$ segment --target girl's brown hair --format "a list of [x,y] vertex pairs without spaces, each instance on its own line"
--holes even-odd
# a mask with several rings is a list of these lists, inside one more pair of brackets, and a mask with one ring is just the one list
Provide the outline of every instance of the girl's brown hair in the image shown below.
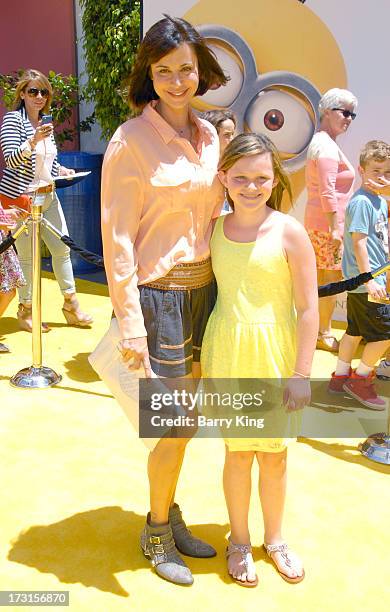
[[[277,183],[272,190],[272,194],[266,204],[271,208],[277,210],[281,210],[281,204],[284,191],[286,191],[291,201],[292,195],[290,181],[286,172],[283,167],[281,159],[277,150],[273,143],[266,135],[253,133],[244,133],[235,137],[227,146],[219,163],[218,170],[225,172],[229,170],[240,158],[267,153],[271,154],[275,179],[277,179]],[[234,209],[234,204],[227,193],[228,201]]]
[[49,112],[53,96],[53,90],[49,81],[45,75],[39,71],[34,69],[26,69],[20,77],[16,85],[15,98],[13,106],[13,110],[18,110],[24,106],[24,100],[20,97],[21,92],[27,93],[27,87],[29,82],[33,80],[38,81],[38,85],[43,89],[47,89],[49,93],[44,108],[40,112],[40,114],[45,114]]
[[195,95],[202,95],[210,89],[225,85],[229,79],[224,73],[212,51],[208,48],[203,38],[192,25],[183,19],[175,18],[165,15],[165,18],[154,24],[148,31],[140,44],[132,71],[125,84],[127,91],[127,100],[130,107],[135,110],[142,110],[145,105],[151,101],[158,99],[153,87],[153,83],[150,76],[150,66],[175,49],[185,43],[189,44],[193,49],[197,57],[199,73],[199,84]]

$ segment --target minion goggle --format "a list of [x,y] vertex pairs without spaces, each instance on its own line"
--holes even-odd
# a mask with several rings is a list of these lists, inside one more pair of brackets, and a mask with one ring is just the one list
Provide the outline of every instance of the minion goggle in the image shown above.
[[223,70],[230,76],[230,80],[226,86],[208,92],[197,99],[196,107],[209,108],[229,108],[237,116],[237,128],[240,132],[247,131],[266,134],[274,143],[282,157],[285,167],[291,172],[295,172],[304,166],[308,146],[319,124],[318,104],[321,96],[319,91],[306,79],[298,74],[285,71],[274,71],[262,74],[258,71],[253,53],[243,38],[237,33],[223,26],[215,25],[201,25],[196,27],[215,54]]

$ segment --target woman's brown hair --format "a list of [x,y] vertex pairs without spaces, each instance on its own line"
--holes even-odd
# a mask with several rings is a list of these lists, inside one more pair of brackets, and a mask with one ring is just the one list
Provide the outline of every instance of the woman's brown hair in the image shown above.
[[181,45],[187,43],[192,47],[197,57],[199,73],[199,84],[195,95],[202,95],[210,89],[225,85],[229,79],[224,73],[217,61],[215,55],[207,46],[205,41],[193,26],[183,19],[175,18],[165,15],[165,18],[154,24],[148,31],[140,44],[132,71],[125,85],[128,92],[127,99],[129,106],[135,110],[142,110],[145,105],[151,101],[158,99],[150,75],[150,66]]
[[20,77],[16,85],[15,96],[13,107],[13,110],[18,110],[24,106],[24,100],[20,97],[21,92],[28,94],[26,90],[29,82],[33,80],[38,81],[39,86],[43,89],[48,89],[49,94],[46,100],[46,103],[40,114],[44,114],[49,112],[53,96],[53,90],[49,81],[45,75],[39,71],[34,69],[26,69]]
[[[278,181],[273,188],[270,198],[267,202],[268,206],[276,210],[280,210],[284,190],[288,193],[291,202],[292,198],[292,194],[290,181],[286,172],[283,167],[281,159],[277,150],[273,143],[266,135],[253,133],[244,133],[235,137],[227,146],[219,163],[218,170],[225,172],[229,170],[240,158],[267,153],[271,154],[275,179]],[[226,198],[234,209],[234,205],[228,193]]]

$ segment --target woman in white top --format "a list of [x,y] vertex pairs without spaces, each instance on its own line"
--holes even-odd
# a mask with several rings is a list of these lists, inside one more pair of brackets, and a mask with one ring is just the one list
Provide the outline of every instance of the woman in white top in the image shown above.
[[[0,193],[14,198],[23,193],[28,193],[41,200],[43,216],[64,234],[68,234],[65,218],[55,190],[54,178],[59,175],[66,176],[75,172],[58,164],[52,123],[42,125],[41,116],[49,112],[53,94],[52,88],[47,78],[40,71],[29,69],[22,74],[16,86],[14,110],[5,115],[1,128],[1,145],[6,165],[0,185]],[[42,237],[52,256],[53,270],[64,297],[63,312],[68,324],[83,327],[92,324],[92,318],[80,310],[77,298],[69,248],[42,226]],[[24,233],[16,241],[19,258],[26,281],[26,285],[19,288],[19,300],[18,319],[20,328],[32,332],[31,312],[32,294],[32,267],[31,236]],[[42,324],[42,331],[49,331],[48,325]]]

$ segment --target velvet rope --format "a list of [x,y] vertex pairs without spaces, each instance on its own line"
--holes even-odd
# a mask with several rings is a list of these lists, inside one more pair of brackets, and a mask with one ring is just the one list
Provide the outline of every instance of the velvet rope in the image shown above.
[[[348,279],[318,287],[318,294],[320,298],[323,297],[334,295],[347,291],[351,291],[355,289],[373,278],[373,273],[369,272],[365,272],[358,275],[358,276]],[[69,236],[63,235],[61,238],[62,242],[72,250],[76,252],[84,259],[90,263],[99,267],[104,267],[104,262],[103,257],[78,246],[74,242]],[[15,240],[11,234],[0,244],[0,254],[12,246],[15,242]]]

